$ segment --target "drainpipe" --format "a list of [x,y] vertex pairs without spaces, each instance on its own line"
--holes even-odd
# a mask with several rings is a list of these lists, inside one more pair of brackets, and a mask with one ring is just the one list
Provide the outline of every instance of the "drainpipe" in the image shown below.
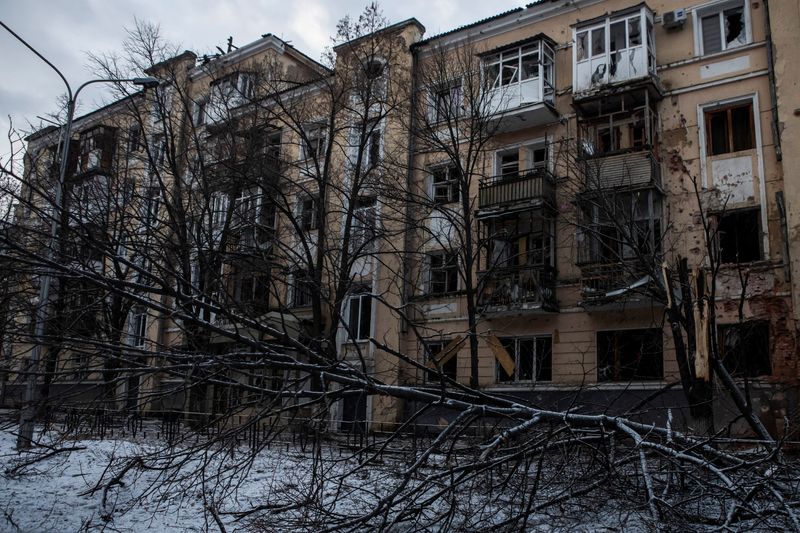
[[769,5],[768,0],[763,0],[763,4],[765,13],[765,37],[767,46],[768,66],[769,89],[772,102],[771,112],[772,116],[772,130],[777,161],[782,161],[781,135],[780,131],[778,111],[778,101],[776,87],[776,78],[774,68],[774,47],[772,39],[770,18]]
[[417,48],[413,44],[410,48],[412,57],[411,74],[411,91],[408,136],[407,172],[406,181],[406,221],[404,235],[403,266],[402,304],[404,311],[401,320],[401,332],[406,334],[409,326],[407,316],[410,310],[406,307],[410,299],[412,290],[411,285],[411,234],[414,226],[410,222],[410,209],[413,204],[411,190],[413,184],[414,170],[414,157],[415,117],[417,98],[417,80],[418,58]]

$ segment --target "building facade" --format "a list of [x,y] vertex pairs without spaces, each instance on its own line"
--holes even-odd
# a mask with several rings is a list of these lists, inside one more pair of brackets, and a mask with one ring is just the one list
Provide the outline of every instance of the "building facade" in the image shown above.
[[[414,19],[352,36],[334,49],[335,58],[326,68],[272,35],[211,59],[186,52],[147,71],[168,82],[153,93],[136,94],[76,121],[70,194],[85,213],[69,209],[61,228],[77,228],[75,246],[65,251],[83,268],[128,285],[127,299],[96,295],[97,289],[64,289],[56,309],[105,307],[106,343],[124,346],[115,358],[86,354],[86,340],[73,340],[76,321],[63,311],[62,345],[47,363],[74,376],[61,385],[69,389],[92,379],[106,384],[103,394],[117,404],[151,412],[171,410],[252,416],[264,402],[286,402],[276,391],[321,390],[327,385],[264,362],[252,348],[263,342],[280,355],[314,362],[315,353],[352,365],[383,384],[457,387],[457,383],[563,408],[576,404],[617,412],[642,409],[641,399],[676,408],[686,404],[682,391],[665,385],[704,375],[703,354],[717,353],[734,379],[747,380],[752,401],[768,428],[777,430],[795,402],[797,359],[796,225],[800,194],[792,184],[798,75],[785,53],[798,22],[797,13],[775,22],[776,4],[731,0],[696,4],[541,1],[426,39],[423,26]],[[337,427],[390,428],[415,413],[414,403],[364,393],[343,396],[327,408]],[[49,175],[45,156],[58,142],[56,129],[29,138],[29,185]],[[674,312],[691,299],[691,341],[674,335]],[[220,364],[178,371],[200,356]],[[91,333],[103,328],[79,319]],[[34,339],[15,345],[22,354]],[[30,198],[29,208],[47,200]]]

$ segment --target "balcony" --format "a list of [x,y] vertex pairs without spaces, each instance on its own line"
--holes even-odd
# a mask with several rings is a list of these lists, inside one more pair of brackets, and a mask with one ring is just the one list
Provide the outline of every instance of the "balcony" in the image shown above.
[[520,44],[485,54],[482,59],[486,85],[485,104],[491,116],[491,127],[498,133],[520,130],[553,122],[558,116],[554,108],[554,41],[541,34]]
[[634,189],[655,186],[661,188],[660,166],[653,153],[649,150],[640,151],[624,151],[603,155],[584,157],[585,185],[588,191],[626,188]]
[[521,171],[516,174],[495,176],[482,180],[479,184],[479,216],[490,216],[500,212],[517,210],[521,208],[535,208],[555,205],[554,178],[551,173],[544,168]]
[[99,173],[108,174],[112,170],[116,141],[116,129],[108,126],[97,126],[82,133],[79,142],[79,152],[77,164],[77,174],[82,175],[93,173]]
[[482,312],[486,314],[501,314],[522,311],[557,312],[557,302],[555,296],[555,274],[552,268],[541,265],[531,266],[524,265],[513,267],[499,268],[483,273],[485,284],[479,303]]
[[574,29],[573,64],[573,91],[575,100],[604,95],[626,89],[631,86],[652,85],[655,90],[659,87],[656,68],[656,57],[653,27],[653,13],[646,5],[640,4],[634,7],[584,22]]
[[581,271],[581,299],[579,306],[596,310],[615,310],[648,307],[654,305],[654,301],[648,293],[649,288],[652,283],[652,278],[632,261],[625,261],[621,263],[598,263],[582,266]]

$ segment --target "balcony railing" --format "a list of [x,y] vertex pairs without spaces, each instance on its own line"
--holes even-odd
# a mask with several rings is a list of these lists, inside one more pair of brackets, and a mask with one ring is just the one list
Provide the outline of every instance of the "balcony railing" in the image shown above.
[[494,176],[481,181],[479,185],[479,209],[501,207],[520,202],[540,201],[542,203],[554,204],[554,178],[545,168],[522,171],[518,174]]
[[659,164],[650,150],[641,151],[628,151],[596,156],[585,154],[583,163],[586,180],[586,185],[589,190],[598,189],[610,189],[623,187],[661,186],[660,168]]
[[486,278],[485,285],[479,302],[483,312],[500,312],[508,310],[515,310],[534,309],[548,311],[554,311],[558,308],[555,293],[555,274],[552,268],[539,265],[535,266],[522,265],[517,267],[498,268],[484,274]]
[[595,264],[581,269],[581,285],[582,305],[591,305],[615,302],[624,302],[634,295],[643,296],[651,280],[650,276],[642,268],[636,268],[635,261],[627,261],[621,264],[617,263]]

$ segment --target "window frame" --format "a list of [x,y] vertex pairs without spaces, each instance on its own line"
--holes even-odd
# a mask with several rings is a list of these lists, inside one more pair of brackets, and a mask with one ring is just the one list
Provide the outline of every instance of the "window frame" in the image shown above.
[[[709,3],[692,8],[692,12],[694,36],[694,48],[695,56],[701,57],[719,54],[745,46],[753,42],[752,31],[752,18],[750,12],[750,4],[749,0],[724,0]],[[744,33],[745,38],[744,42],[735,46],[727,46],[724,35],[725,29],[723,16],[725,11],[739,7],[743,9]],[[703,35],[702,20],[715,14],[720,17],[720,50],[710,52],[706,52],[703,42]]]
[[326,154],[328,140],[326,127],[324,123],[317,122],[305,126],[303,130],[304,139],[302,139],[301,148],[302,153],[300,159],[310,161],[314,160],[318,161]]
[[[427,269],[426,282],[426,294],[431,295],[443,295],[458,293],[460,283],[459,276],[459,257],[457,253],[451,250],[438,250],[426,253],[426,265]],[[433,281],[436,274],[440,274],[444,276],[444,290],[434,290],[434,283],[441,283]],[[435,256],[441,258],[441,264],[435,267],[433,260]]]
[[[351,291],[347,298],[347,311],[345,315],[347,318],[344,327],[346,334],[346,342],[366,342],[372,336],[373,324],[372,313],[373,315],[373,297],[370,286],[364,285],[356,288]],[[354,316],[354,308],[357,316],[357,328],[354,332],[352,328],[352,323]],[[368,331],[363,331],[365,326]],[[366,318],[364,314],[366,311]]]
[[317,214],[318,208],[317,204],[319,200],[316,196],[307,195],[299,198],[298,201],[297,216],[299,228],[303,232],[310,232],[318,229],[319,223]]
[[[495,360],[495,383],[499,385],[520,384],[553,383],[553,336],[549,334],[541,334],[539,335],[529,335],[502,337],[496,337],[499,342],[513,360],[514,364],[514,376],[512,377],[507,375],[499,362]],[[520,379],[520,355],[521,357],[520,345],[524,342],[532,342],[533,350],[531,357],[531,370],[530,368],[531,379]],[[545,360],[549,359],[549,379],[541,379],[537,376],[540,374],[539,361],[543,359]],[[549,342],[549,354],[540,357],[538,353],[539,341],[545,341]],[[510,340],[514,345],[514,353],[509,353],[507,344]],[[541,366],[548,369],[547,364]],[[506,375],[506,380],[500,377]]]
[[[441,206],[459,202],[461,198],[459,172],[455,165],[438,165],[429,169],[429,178],[430,182],[429,195],[432,201],[435,206]],[[446,188],[446,195],[441,195],[437,194],[437,188]],[[445,178],[437,182],[437,176]]]
[[377,233],[378,217],[378,204],[377,197],[373,196],[364,196],[356,199],[352,211],[352,221],[350,231],[350,250],[351,254],[359,254],[368,253],[373,250]]
[[[721,106],[709,107],[703,108],[703,122],[705,133],[706,156],[711,157],[732,154],[739,152],[756,149],[754,106],[752,100],[746,100]],[[735,148],[733,112],[742,109],[749,109],[747,130],[749,134],[749,147],[736,149]],[[725,113],[726,143],[725,151],[714,152],[714,129],[711,127],[713,116],[722,114],[720,113]]]
[[134,348],[143,348],[146,346],[147,338],[147,331],[148,327],[147,314],[146,310],[140,309],[136,309],[131,313],[129,345]]

